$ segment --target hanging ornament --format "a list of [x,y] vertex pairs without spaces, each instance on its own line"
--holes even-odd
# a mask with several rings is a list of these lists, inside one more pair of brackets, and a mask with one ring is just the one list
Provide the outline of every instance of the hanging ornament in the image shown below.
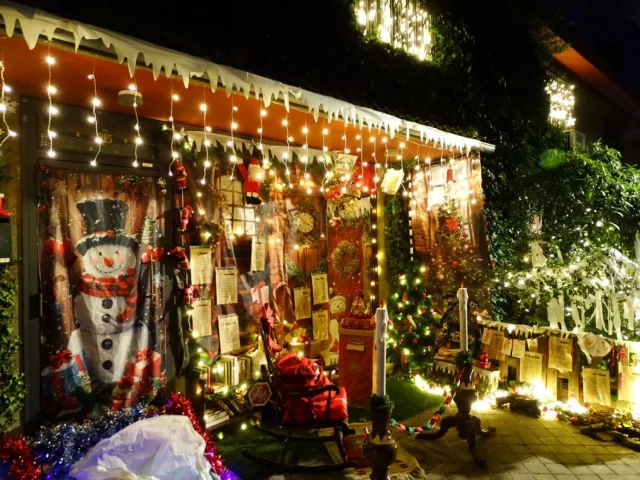
[[459,265],[459,262],[455,260],[453,260],[451,265],[452,269],[458,269]]
[[453,170],[452,168],[448,168],[446,172],[446,183],[454,183]]
[[401,169],[397,170],[392,168],[386,171],[383,178],[380,188],[384,194],[395,195],[398,191],[401,185],[405,173]]
[[184,248],[180,247],[174,247],[168,254],[178,259],[179,267],[184,270],[188,270],[190,265],[188,257],[186,252]]
[[185,189],[187,186],[187,182],[186,178],[187,178],[186,170],[181,161],[177,160],[175,161],[176,179],[176,189]]
[[623,345],[619,347],[618,356],[618,360],[620,363],[624,363],[626,359],[627,355],[626,356],[626,351]]
[[265,177],[263,168],[260,161],[257,158],[251,157],[246,168],[243,162],[238,163],[237,167],[244,180],[244,189],[246,204],[251,205],[258,205],[262,203],[259,194],[263,181]]
[[193,285],[188,287],[184,288],[182,294],[182,303],[189,306],[193,305],[194,301],[194,289]]
[[192,207],[188,205],[187,205],[180,210],[181,214],[180,221],[180,231],[184,232],[187,228],[190,219],[193,215],[194,212]]
[[330,219],[330,226],[337,229],[338,228],[342,227],[342,220],[340,217],[336,216],[335,216]]

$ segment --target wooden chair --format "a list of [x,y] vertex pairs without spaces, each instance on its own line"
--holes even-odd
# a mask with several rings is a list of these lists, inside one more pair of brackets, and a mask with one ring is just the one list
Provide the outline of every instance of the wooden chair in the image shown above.
[[[245,457],[262,464],[278,472],[321,473],[336,471],[355,466],[355,463],[347,460],[343,440],[344,436],[355,434],[355,430],[349,429],[346,419],[336,421],[329,418],[331,403],[341,392],[337,386],[331,384],[304,391],[284,392],[281,383],[282,379],[277,369],[269,347],[269,340],[277,342],[273,331],[271,319],[266,314],[261,321],[261,333],[267,362],[265,376],[273,392],[272,403],[275,410],[275,428],[267,428],[261,424],[257,428],[261,431],[279,440],[284,442],[279,461],[275,461],[255,454],[247,450],[242,452]],[[323,443],[332,441],[336,442],[343,462],[324,465],[308,466],[286,463],[286,455],[292,443],[301,442],[318,442]],[[294,418],[293,412],[287,411],[288,407],[287,400],[294,398],[305,398],[312,399],[327,392],[326,417],[307,423],[285,421],[285,418]],[[317,429],[333,429],[333,434],[324,436],[294,435],[295,431],[304,430],[308,431]]]

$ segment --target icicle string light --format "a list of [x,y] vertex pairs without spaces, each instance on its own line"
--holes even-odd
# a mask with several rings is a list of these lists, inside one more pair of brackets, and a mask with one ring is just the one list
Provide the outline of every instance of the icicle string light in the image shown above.
[[[209,148],[211,145],[211,143],[207,136],[209,129],[207,126],[207,116],[208,106],[206,102],[206,88],[203,92],[203,102],[200,106],[200,110],[202,111],[203,115],[203,143],[205,151],[205,158],[204,163],[203,176],[200,182],[202,185],[206,185],[206,176],[208,168],[212,165],[209,159]],[[232,174],[230,176],[232,179]]]
[[139,166],[138,157],[138,148],[143,142],[140,132],[139,119],[137,109],[138,106],[137,101],[137,97],[138,93],[137,89],[137,85],[135,83],[129,86],[129,88],[134,94],[133,108],[136,122],[134,126],[136,133],[135,143],[134,150],[134,161],[132,165],[137,168]]
[[[260,126],[258,130],[259,136],[259,141],[258,150],[263,151],[263,143],[262,145],[263,137],[263,119],[267,114],[267,110],[261,108],[260,111]],[[263,153],[263,158],[264,156],[264,151]]]
[[0,89],[1,87],[0,96],[0,111],[2,115],[2,119],[5,129],[5,134],[4,138],[0,142],[0,147],[11,137],[17,136],[17,133],[11,130],[6,119],[6,115],[7,107],[5,100],[5,94],[10,92],[11,88],[5,84],[5,76],[4,78],[5,69],[4,62],[0,60],[0,78],[1,82]]
[[231,149],[232,153],[230,157],[232,164],[232,170],[230,175],[233,177],[238,160],[236,153],[235,148],[234,132],[237,130],[238,126],[234,118],[234,112],[238,111],[238,107],[233,104],[233,99],[232,97],[231,120],[230,128],[231,144]]
[[180,155],[178,151],[175,150],[174,145],[176,141],[181,139],[181,136],[176,132],[173,113],[174,109],[174,102],[179,100],[179,96],[173,93],[173,89],[171,90],[170,107],[170,115],[169,120],[171,123],[171,127],[172,137],[170,146],[171,150],[171,161],[168,168],[168,175],[171,176],[173,175],[171,169],[174,162],[179,159]]
[[50,53],[50,48],[49,53],[45,58],[45,62],[47,65],[48,74],[47,93],[49,108],[48,108],[47,131],[49,142],[49,149],[47,154],[49,158],[56,158],[56,153],[54,149],[54,142],[53,140],[57,134],[51,130],[52,116],[58,113],[58,109],[53,104],[52,95],[58,90],[51,84],[52,78],[52,67],[55,63],[55,58]]
[[103,140],[99,133],[97,113],[96,110],[97,107],[101,106],[101,102],[97,95],[97,82],[95,74],[95,70],[93,73],[88,76],[88,77],[93,83],[94,96],[92,100],[92,115],[93,122],[95,129],[95,136],[94,140],[97,145],[96,153],[94,157],[90,163],[91,166],[95,167],[98,163],[97,161],[101,151],[101,147]]
[[309,179],[311,175],[307,173],[307,168],[310,161],[309,156],[308,138],[308,134],[309,130],[306,123],[302,130],[305,137],[305,142],[304,146],[305,150],[305,155],[300,159],[305,166],[304,171],[304,175],[303,186],[307,186],[306,193],[309,194],[313,192],[311,187],[312,183]]
[[286,132],[286,137],[287,151],[283,155],[283,159],[286,166],[285,172],[289,183],[289,188],[292,188],[293,186],[291,182],[290,175],[289,161],[290,157],[290,146],[291,136],[290,138],[289,133],[288,112],[286,116],[282,123],[285,128]]
[[379,181],[378,173],[378,169],[380,166],[378,163],[376,155],[377,143],[377,137],[378,136],[374,135],[369,139],[372,144],[373,142],[373,151],[372,155],[374,163],[374,189],[377,189],[377,185]]

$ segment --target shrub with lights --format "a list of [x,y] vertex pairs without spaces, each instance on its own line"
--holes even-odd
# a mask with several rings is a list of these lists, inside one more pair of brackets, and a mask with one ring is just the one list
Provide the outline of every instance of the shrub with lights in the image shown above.
[[[637,234],[640,223],[640,171],[634,166],[623,164],[617,151],[597,143],[584,152],[547,152],[541,159],[541,165],[545,170],[540,174],[522,179],[522,194],[529,210],[525,213],[531,224],[528,234],[513,240],[513,248],[509,255],[499,259],[494,279],[493,315],[513,323],[547,325],[598,333],[610,337],[615,334],[622,340],[640,340],[640,329],[631,328],[630,316],[636,315],[637,306],[634,302],[640,252],[640,239]],[[549,320],[550,304],[560,311]]]

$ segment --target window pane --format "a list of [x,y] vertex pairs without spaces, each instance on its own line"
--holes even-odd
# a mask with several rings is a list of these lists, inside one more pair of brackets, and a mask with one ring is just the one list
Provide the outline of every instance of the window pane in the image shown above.
[[256,233],[256,224],[253,222],[246,222],[246,229],[245,233],[248,235],[255,235]]
[[231,188],[231,182],[228,177],[225,176],[220,179],[220,187],[222,190],[226,190]]

